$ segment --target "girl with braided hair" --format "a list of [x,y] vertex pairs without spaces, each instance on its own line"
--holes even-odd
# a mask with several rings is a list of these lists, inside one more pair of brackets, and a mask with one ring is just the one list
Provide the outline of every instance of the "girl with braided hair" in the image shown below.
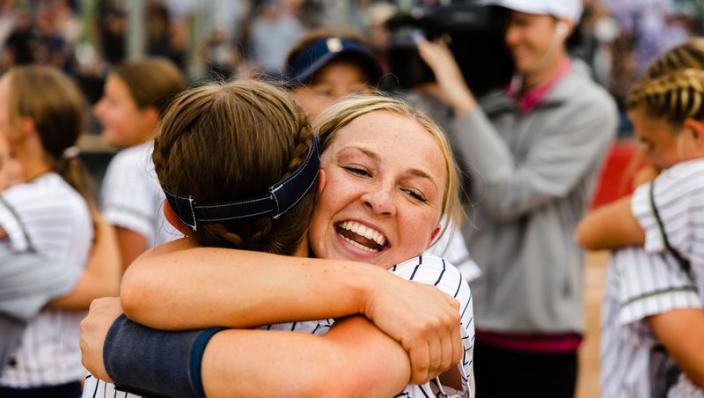
[[[440,216],[459,216],[456,172],[448,143],[434,123],[398,100],[376,96],[345,99],[324,113],[311,131],[303,112],[287,94],[263,83],[244,81],[189,90],[176,99],[164,119],[153,154],[156,171],[167,198],[167,216],[188,238],[158,247],[135,262],[124,276],[122,301],[127,315],[133,320],[154,328],[177,330],[222,326],[239,329],[168,333],[147,329],[116,315],[122,310],[114,300],[97,301],[83,325],[82,342],[84,364],[97,378],[116,381],[117,389],[89,376],[84,397],[124,390],[162,396],[320,396],[328,394],[347,396],[433,396],[455,391],[464,396],[473,395],[471,299],[469,288],[456,268],[433,256],[417,256],[438,236]],[[318,171],[317,140],[312,131],[318,131],[321,151],[318,191],[311,186]],[[414,157],[393,149],[402,138]],[[336,261],[306,259],[309,254]]]
[[603,207],[586,216],[578,227],[575,239],[588,249],[615,249],[609,266],[602,322],[602,397],[704,397],[704,249],[704,142],[704,42],[700,39],[694,39],[669,51],[656,61],[642,80],[632,89],[627,102],[630,117],[647,156],[653,165],[632,196]]

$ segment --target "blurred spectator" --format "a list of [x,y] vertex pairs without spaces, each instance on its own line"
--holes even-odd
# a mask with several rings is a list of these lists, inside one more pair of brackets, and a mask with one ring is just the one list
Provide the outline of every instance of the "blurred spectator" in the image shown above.
[[301,22],[295,14],[295,9],[286,5],[280,0],[263,0],[255,3],[251,28],[249,44],[251,58],[262,70],[266,74],[277,76],[281,74],[287,51],[304,32],[304,28]]
[[160,1],[156,0],[152,0],[147,3],[146,18],[146,48],[147,54],[154,56],[160,56],[169,59],[182,69],[185,67],[186,48],[186,44],[181,38],[175,29],[167,7]]
[[285,78],[290,90],[297,102],[306,112],[311,119],[317,117],[323,110],[344,97],[356,94],[372,92],[381,79],[382,71],[379,65],[361,37],[351,32],[338,30],[320,29],[309,33],[296,43],[287,54],[285,65]]
[[104,59],[112,64],[120,64],[126,59],[126,44],[127,21],[124,9],[114,0],[109,0],[101,3],[99,10],[97,22],[99,39],[99,45]]
[[107,170],[102,189],[103,210],[108,221],[115,226],[123,264],[125,268],[139,255],[149,248],[181,236],[163,219],[161,208],[164,197],[158,183],[151,159],[154,135],[170,101],[186,87],[185,80],[174,64],[164,58],[148,58],[124,63],[112,70],[106,82],[104,95],[95,107],[95,113],[104,128],[103,137],[105,141],[124,150],[113,158]]
[[[224,30],[216,29],[206,39],[201,54],[205,67],[207,80],[227,80],[234,76],[238,69],[240,61],[240,56],[228,38]],[[240,76],[244,78],[250,76]]]
[[624,33],[634,37],[636,62],[641,72],[660,54],[670,47],[686,40],[690,33],[688,27],[680,16],[673,0],[641,0],[637,1],[609,0],[610,5],[615,16],[621,23]]

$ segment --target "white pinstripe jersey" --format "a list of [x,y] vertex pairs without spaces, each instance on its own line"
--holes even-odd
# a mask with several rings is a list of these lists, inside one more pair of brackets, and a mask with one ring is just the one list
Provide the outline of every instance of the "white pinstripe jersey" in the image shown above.
[[[654,192],[655,202],[671,245],[692,263],[692,276],[685,274],[673,256],[667,254],[649,199],[650,184],[640,187],[634,194],[632,201],[632,211],[645,231],[646,236],[644,249],[628,249],[616,253],[610,266],[602,325],[602,388],[604,397],[651,397],[653,388],[668,391],[668,397],[704,397],[704,390],[696,388],[683,374],[679,374],[670,355],[660,347],[644,319],[648,316],[681,308],[702,308],[704,304],[704,159],[677,164],[654,180]],[[651,375],[657,365],[673,369],[671,378]]]
[[[442,236],[429,248],[423,253],[427,255],[432,255],[443,258],[457,267],[469,283],[476,279],[481,275],[481,271],[477,264],[472,259],[466,245],[464,236],[460,228],[456,227],[452,222],[447,227]],[[448,221],[444,218],[441,222],[441,226],[444,227]]]
[[103,182],[101,195],[103,212],[105,217],[111,224],[134,231],[146,238],[147,242],[145,249],[182,237],[166,220],[162,211],[162,204],[165,197],[158,182],[151,157],[153,149],[153,141],[123,150],[114,157],[109,165]]
[[[474,326],[471,294],[469,286],[460,273],[454,266],[435,256],[424,255],[411,259],[392,267],[391,271],[400,277],[422,283],[435,285],[440,289],[456,298],[460,304],[461,320],[461,335],[463,340],[464,354],[461,362],[458,366],[463,379],[464,391],[455,391],[451,388],[443,386],[439,387],[437,382],[433,381],[424,385],[409,385],[395,397],[401,398],[412,397],[441,397],[446,396],[439,392],[441,388],[451,396],[455,394],[462,397],[473,397],[475,389],[473,367]],[[324,335],[335,324],[333,319],[326,320],[284,323],[260,326],[259,329],[292,331]],[[105,394],[112,397],[115,393],[114,386],[89,376],[86,380],[83,397],[88,398],[101,397]],[[136,395],[117,392],[117,397],[128,398],[136,398]]]
[[[87,262],[92,240],[93,232],[90,214],[84,199],[55,173],[47,173],[31,182],[15,186],[4,192],[0,204],[0,224],[8,233],[10,245],[17,251],[34,250],[55,261],[82,272]],[[18,348],[11,358],[11,364],[5,367],[0,378],[0,386],[24,388],[55,385],[80,380],[84,372],[80,359],[80,351],[78,346],[79,322],[85,313],[79,312],[44,309],[29,322]]]

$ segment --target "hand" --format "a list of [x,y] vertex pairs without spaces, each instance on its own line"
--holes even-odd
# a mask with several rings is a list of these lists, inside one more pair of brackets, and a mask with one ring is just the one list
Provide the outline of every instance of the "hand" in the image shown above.
[[82,365],[96,377],[105,381],[112,382],[105,369],[103,357],[103,347],[109,328],[122,312],[119,297],[107,297],[94,300],[91,304],[88,315],[81,322],[80,346],[82,355]]
[[444,372],[460,361],[463,351],[459,327],[460,323],[459,304],[455,299],[433,286],[408,281],[391,274],[390,283],[376,284],[369,296],[363,312],[378,328],[400,343],[409,354],[411,365],[411,384],[422,384]]
[[454,110],[456,116],[461,116],[473,110],[476,106],[476,102],[471,92],[466,84],[459,68],[451,52],[443,40],[439,40],[432,42],[420,38],[418,42],[418,48],[422,59],[429,65],[435,76],[441,93],[435,94],[438,99],[444,102]]

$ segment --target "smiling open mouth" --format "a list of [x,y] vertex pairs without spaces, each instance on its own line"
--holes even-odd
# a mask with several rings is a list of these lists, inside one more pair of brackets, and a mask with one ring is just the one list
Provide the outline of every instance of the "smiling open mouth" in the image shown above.
[[336,224],[335,225],[336,232],[342,236],[345,240],[355,247],[368,252],[376,253],[384,250],[387,246],[387,238],[380,232],[359,223],[352,221],[344,221]]

